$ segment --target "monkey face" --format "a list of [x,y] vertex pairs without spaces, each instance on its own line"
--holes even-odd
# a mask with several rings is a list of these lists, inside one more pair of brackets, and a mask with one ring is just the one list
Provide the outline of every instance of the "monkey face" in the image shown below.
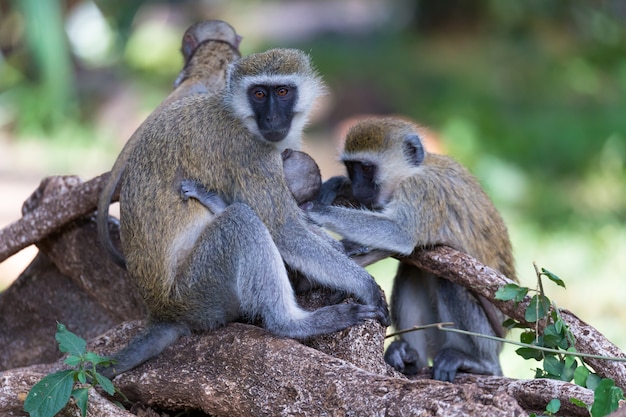
[[344,162],[351,182],[352,192],[355,199],[361,204],[370,209],[374,206],[378,199],[379,189],[376,178],[378,168],[375,164],[368,161],[346,160]]
[[288,135],[294,114],[294,106],[298,98],[298,91],[296,86],[286,85],[254,85],[248,89],[248,99],[253,112],[260,133],[268,142],[278,142],[283,140]]

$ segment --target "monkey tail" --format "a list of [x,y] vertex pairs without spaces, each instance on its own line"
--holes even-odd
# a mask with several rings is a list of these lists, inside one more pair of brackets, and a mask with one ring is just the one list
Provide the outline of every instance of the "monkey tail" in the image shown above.
[[117,172],[114,168],[110,173],[109,179],[106,183],[99,197],[97,211],[96,220],[98,232],[98,236],[100,243],[105,249],[115,264],[126,270],[127,268],[126,261],[124,257],[113,244],[110,235],[108,222],[109,214],[109,207],[113,198],[113,195],[121,178],[122,172]]

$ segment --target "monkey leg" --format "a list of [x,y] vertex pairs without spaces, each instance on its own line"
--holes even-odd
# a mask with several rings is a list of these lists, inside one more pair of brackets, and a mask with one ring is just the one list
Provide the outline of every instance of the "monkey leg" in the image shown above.
[[[357,304],[343,304],[327,306],[311,312],[304,310],[298,305],[281,256],[267,228],[254,212],[245,204],[237,203],[229,206],[207,229],[191,264],[195,266],[190,279],[202,287],[210,287],[211,291],[200,288],[193,292],[204,295],[196,300],[205,304],[194,309],[190,314],[198,313],[205,316],[209,327],[221,319],[219,314],[228,313],[233,302],[237,303],[239,315],[250,319],[260,317],[266,329],[277,335],[301,339],[334,332],[378,316],[376,307]],[[232,294],[233,300],[224,299],[223,294]],[[205,278],[192,278],[201,272]],[[195,316],[193,322],[200,320],[203,316]],[[224,319],[230,319],[227,314]]]
[[[458,371],[480,374],[502,375],[501,367],[498,356],[501,349],[501,343],[496,341],[448,332],[443,333],[444,341],[433,360],[433,377],[438,380],[452,381]],[[494,331],[481,305],[467,289],[444,279],[437,279],[437,301],[440,321],[454,322],[457,328],[482,334],[495,335]]]
[[[412,266],[401,263],[398,268],[394,281],[391,298],[392,319],[396,330],[408,329],[414,326],[428,324],[436,322],[437,316],[433,303],[430,296],[434,288],[435,277]],[[433,339],[438,337],[436,330],[421,330],[403,334],[386,349],[385,356],[385,361],[399,371],[408,375],[414,374],[420,369],[428,366],[429,353],[433,345]]]

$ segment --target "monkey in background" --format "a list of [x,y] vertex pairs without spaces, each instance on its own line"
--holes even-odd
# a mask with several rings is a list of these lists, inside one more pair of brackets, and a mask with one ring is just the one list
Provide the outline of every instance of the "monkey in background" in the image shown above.
[[[377,319],[385,325],[389,324],[389,313],[380,289],[370,275],[330,243],[331,239],[314,232],[289,190],[284,174],[281,151],[300,147],[301,135],[313,102],[323,90],[322,81],[312,67],[307,55],[298,50],[275,49],[238,59],[229,67],[226,88],[217,94],[196,94],[181,99],[145,122],[139,138],[130,152],[121,185],[120,198],[121,238],[130,276],[136,282],[149,310],[148,328],[114,357],[118,363],[106,374],[113,375],[130,369],[159,353],[184,333],[214,329],[239,318],[260,318],[265,328],[276,335],[301,339],[337,331],[370,319]],[[286,271],[285,263],[317,284],[352,294],[362,303],[336,304],[308,312],[297,305]],[[185,198],[182,188],[189,181],[214,192],[225,202],[209,199],[208,207],[194,198]]]
[[[174,83],[174,90],[160,104],[149,117],[153,117],[163,111],[172,103],[192,94],[213,94],[221,90],[225,86],[226,71],[229,64],[241,56],[238,47],[242,39],[228,23],[218,20],[209,20],[196,23],[187,29],[183,37],[181,50],[184,60],[184,66]],[[130,138],[117,158],[99,198],[97,216],[98,235],[101,243],[116,264],[125,269],[126,261],[113,244],[110,238],[108,226],[108,220],[109,208],[118,185],[127,165],[129,155],[141,135],[143,123]]]
[[[323,184],[319,201],[304,206],[313,221],[341,235],[350,251],[366,260],[370,249],[375,258],[357,263],[362,265],[390,254],[409,256],[415,248],[439,245],[447,245],[468,254],[512,279],[516,279],[511,245],[505,224],[495,207],[471,173],[450,157],[426,153],[415,125],[402,119],[380,117],[358,122],[348,133],[341,159],[346,166],[348,177],[333,177]],[[454,322],[458,328],[488,335],[499,335],[503,333],[501,325],[504,315],[485,299],[481,302],[467,289],[401,261],[394,280],[391,298],[391,314],[396,330],[438,322]],[[428,360],[433,359],[433,377],[439,380],[452,381],[458,371],[482,374],[502,375],[499,357],[501,342],[431,329],[403,334],[389,346],[384,359],[397,370],[410,374],[428,365]],[[352,208],[327,205],[339,197],[356,200],[363,208]],[[495,326],[489,319],[496,315]]]

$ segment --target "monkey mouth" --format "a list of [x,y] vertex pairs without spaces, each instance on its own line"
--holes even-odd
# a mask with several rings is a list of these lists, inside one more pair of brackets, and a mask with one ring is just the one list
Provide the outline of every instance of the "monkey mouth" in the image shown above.
[[282,130],[278,130],[262,131],[261,133],[265,140],[269,141],[270,142],[277,142],[282,141],[286,137],[288,133],[288,129],[280,129]]

